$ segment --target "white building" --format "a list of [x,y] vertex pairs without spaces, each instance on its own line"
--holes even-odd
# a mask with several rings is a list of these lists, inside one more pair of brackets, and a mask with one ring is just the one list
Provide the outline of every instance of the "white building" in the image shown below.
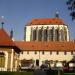
[[22,53],[20,55],[20,60],[26,59],[24,60],[30,60],[30,59],[34,60],[34,65],[39,66],[41,66],[46,60],[49,61],[59,61],[61,62],[67,60],[65,61],[70,61],[73,57],[75,53],[75,42],[72,42],[70,41],[69,32],[68,26],[59,18],[44,18],[40,19],[33,19],[25,26],[24,33],[24,41],[16,41],[15,43],[22,51]]

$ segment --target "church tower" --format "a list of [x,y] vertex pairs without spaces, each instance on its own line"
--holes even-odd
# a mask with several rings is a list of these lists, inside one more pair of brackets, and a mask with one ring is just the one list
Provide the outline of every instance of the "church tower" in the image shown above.
[[60,12],[56,11],[55,16],[55,18],[45,18],[33,19],[25,26],[24,31],[24,41],[69,41],[69,33],[68,26],[64,23],[62,19],[59,18],[59,13]]

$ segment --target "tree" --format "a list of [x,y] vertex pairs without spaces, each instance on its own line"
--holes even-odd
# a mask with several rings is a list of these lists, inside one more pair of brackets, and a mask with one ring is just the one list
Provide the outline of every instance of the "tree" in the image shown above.
[[70,13],[70,15],[72,18],[73,21],[75,18],[75,0],[67,0],[66,5],[67,3],[68,9],[68,10],[72,11]]

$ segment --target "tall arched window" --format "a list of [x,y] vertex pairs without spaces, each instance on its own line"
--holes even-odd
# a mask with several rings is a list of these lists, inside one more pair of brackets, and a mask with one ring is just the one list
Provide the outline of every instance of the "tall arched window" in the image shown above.
[[36,29],[34,29],[33,32],[33,41],[37,40],[36,39]]
[[24,41],[26,41],[26,26],[24,29]]
[[64,38],[66,42],[67,40],[67,30],[68,29],[64,28]]
[[47,29],[44,29],[44,41],[47,41],[48,33]]
[[49,40],[52,41],[53,41],[53,28],[49,30]]
[[55,41],[59,41],[59,30],[57,29],[55,29]]
[[0,67],[5,67],[5,54],[2,52],[0,52]]
[[42,29],[39,29],[38,34],[38,40],[41,41],[42,41]]
[[32,41],[33,39],[33,28],[31,28],[30,40]]

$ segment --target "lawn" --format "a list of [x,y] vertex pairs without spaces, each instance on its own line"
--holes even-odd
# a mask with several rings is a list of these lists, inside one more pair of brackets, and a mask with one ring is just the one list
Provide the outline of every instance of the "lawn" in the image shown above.
[[64,73],[64,75],[75,75],[75,73]]
[[33,72],[0,72],[0,75],[33,75]]

